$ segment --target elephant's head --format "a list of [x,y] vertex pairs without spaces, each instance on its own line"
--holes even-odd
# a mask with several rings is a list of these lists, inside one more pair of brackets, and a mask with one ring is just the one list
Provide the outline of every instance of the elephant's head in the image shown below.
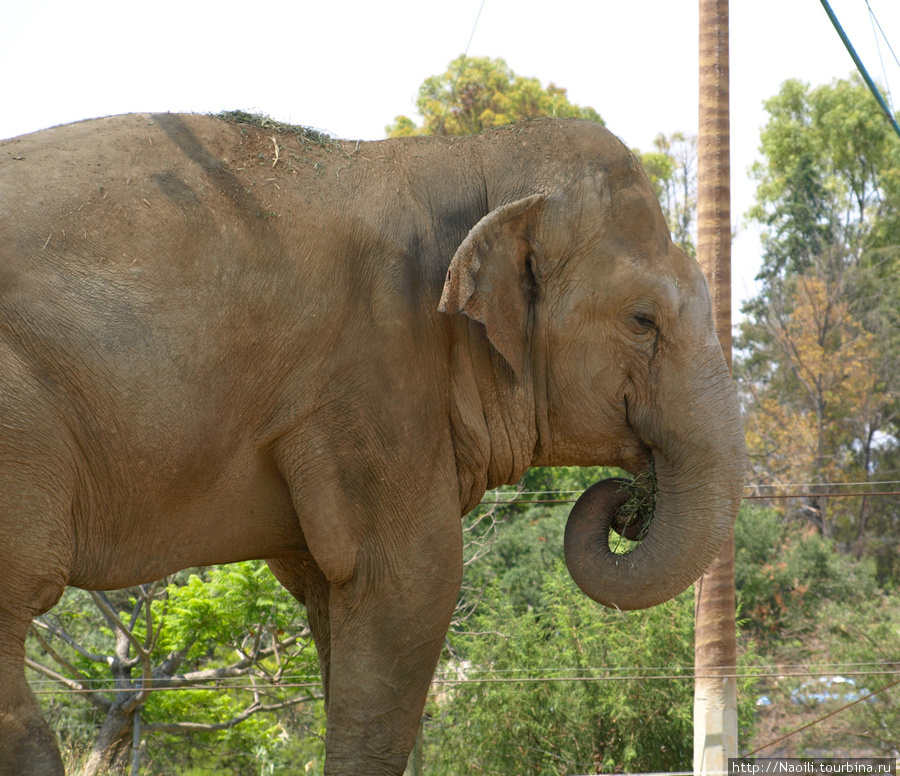
[[624,609],[642,608],[666,601],[689,586],[708,567],[732,529],[740,502],[746,461],[740,412],[712,318],[710,293],[698,263],[674,244],[649,181],[629,151],[604,129],[575,125],[565,152],[541,156],[538,191],[497,207],[474,227],[452,260],[440,306],[446,312],[460,311],[483,324],[488,340],[505,359],[518,382],[531,382],[537,427],[532,465],[615,465],[636,474],[654,465],[657,488],[656,508],[641,543],[628,555],[612,554],[608,541],[609,529],[624,498],[620,482],[600,483],[589,490],[572,511],[566,531],[566,562],[576,582],[594,601]]

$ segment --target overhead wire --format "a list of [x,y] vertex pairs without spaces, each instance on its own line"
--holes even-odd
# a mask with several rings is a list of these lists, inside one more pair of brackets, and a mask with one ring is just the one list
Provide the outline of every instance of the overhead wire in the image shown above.
[[[865,0],[869,14],[873,29],[873,36],[875,40],[886,88],[887,100],[890,105],[891,112],[897,114],[892,101],[890,85],[881,51],[878,34],[879,33],[887,46],[896,63],[900,68],[900,61],[895,54],[891,45],[871,7],[869,0]],[[875,32],[877,27],[878,33]]]
[[482,0],[465,50],[463,55],[453,84],[444,105],[444,110],[438,130],[438,134],[442,133],[446,117],[459,80],[463,71],[470,47],[476,31],[486,0]]
[[[466,667],[463,672],[467,674],[477,674],[481,673],[498,674],[529,673],[533,675],[544,673],[575,672],[622,672],[652,671],[693,672],[694,665],[686,666],[596,666],[579,667],[573,666],[530,668],[511,668],[507,669]],[[897,666],[900,671],[900,660],[871,661],[785,664],[779,663],[763,663],[744,666],[748,669],[772,671],[781,676],[819,675],[849,668]],[[232,687],[226,683],[243,677],[212,677],[202,680],[197,680],[191,685],[175,686],[161,689],[179,690],[186,686],[220,685],[224,688]],[[303,674],[284,674],[275,686],[283,686],[279,683],[283,680],[294,682],[303,680],[318,681],[319,675]],[[77,681],[82,684],[100,684],[112,680],[106,679],[85,677]],[[32,680],[34,684],[53,683],[57,680],[45,677],[38,680]],[[437,678],[443,678],[443,674],[437,674]]]
[[869,89],[887,119],[900,138],[900,127],[893,113],[886,103],[878,88],[872,79],[837,17],[827,0],[820,0],[821,3],[833,25]]
[[[690,680],[707,677],[695,674],[692,667],[689,674],[678,675],[652,675],[587,677],[583,676],[569,677],[539,677],[473,678],[451,679],[436,677],[432,683],[432,692],[435,685],[456,685],[472,683],[484,684],[513,683],[532,683],[605,681]],[[741,755],[745,757],[761,752],[858,704],[866,701],[900,684],[900,679],[896,679],[873,691],[862,689],[860,697],[758,747]],[[231,691],[240,690],[258,692],[301,688],[309,689],[323,686],[321,682],[283,683],[262,688],[259,684],[202,686],[174,688],[156,688],[156,691],[169,690]],[[812,672],[785,673],[780,671],[773,673],[749,673],[717,674],[711,678],[750,678],[821,677],[822,671]],[[81,690],[69,688],[65,690],[33,690],[38,695],[73,695],[97,692],[135,692],[138,688],[108,688],[93,690],[87,689]],[[842,677],[853,676],[900,675],[900,666],[891,671],[842,671]],[[852,664],[813,664],[819,667],[832,667],[870,665],[882,665],[874,663]]]
[[[862,492],[820,492],[777,494],[754,494],[744,495],[743,499],[754,500],[785,499],[798,498],[827,498],[900,496],[900,491],[866,491]],[[574,503],[578,500],[573,498],[565,499],[520,499],[509,501],[481,501],[480,506],[508,506],[524,504],[557,504]]]
[[900,480],[862,481],[822,482],[779,483],[761,484],[752,484],[745,487],[768,488],[794,488],[809,487],[825,485],[837,487],[854,486],[900,485]]
[[[780,483],[755,483],[746,485],[745,488],[796,488],[819,487],[825,485],[836,487],[895,485],[900,485],[900,480],[872,480],[829,482],[802,482]],[[510,491],[502,491],[494,488],[489,494],[498,498],[503,495],[517,496],[526,495],[567,494],[580,493],[584,490],[574,489],[557,489]]]

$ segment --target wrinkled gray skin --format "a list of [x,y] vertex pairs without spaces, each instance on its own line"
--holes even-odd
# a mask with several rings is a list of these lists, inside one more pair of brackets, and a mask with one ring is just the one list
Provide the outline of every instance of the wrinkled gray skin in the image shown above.
[[626,609],[649,606],[676,595],[702,573],[731,529],[740,498],[744,458],[738,407],[712,323],[708,290],[697,264],[673,244],[646,177],[624,145],[596,124],[539,120],[468,139],[418,139],[317,147],[292,135],[200,116],[132,115],[64,126],[0,144],[0,775],[45,776],[63,773],[56,747],[23,677],[23,643],[29,620],[53,607],[66,585],[105,590],[147,582],[189,566],[265,558],[278,578],[308,609],[327,686],[327,774],[401,774],[458,592],[462,568],[460,519],[490,486],[517,481],[529,466],[610,464],[638,472],[654,457],[659,487],[658,509],[641,547],[617,565],[604,549],[609,513],[587,520],[591,541],[567,540],[573,574],[596,600]]

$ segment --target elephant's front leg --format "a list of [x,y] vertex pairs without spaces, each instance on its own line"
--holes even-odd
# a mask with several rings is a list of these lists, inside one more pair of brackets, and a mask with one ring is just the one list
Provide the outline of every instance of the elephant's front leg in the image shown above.
[[426,697],[458,595],[462,570],[462,538],[458,511],[440,519],[428,518],[426,524],[411,532],[405,520],[402,535],[383,535],[362,545],[356,572],[349,582],[331,589],[329,600],[331,635],[331,671],[327,703],[326,774],[333,776],[401,776],[414,743]]

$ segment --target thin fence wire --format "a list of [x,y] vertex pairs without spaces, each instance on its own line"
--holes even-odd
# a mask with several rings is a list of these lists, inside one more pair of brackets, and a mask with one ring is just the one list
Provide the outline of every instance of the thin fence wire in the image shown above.
[[745,757],[755,754],[771,747],[803,731],[813,727],[838,714],[858,704],[868,700],[900,684],[900,678],[874,691],[869,692],[854,700],[842,706],[827,713],[822,716],[789,732],[788,733],[766,743],[743,755]]
[[[869,487],[893,485],[900,485],[900,480],[884,480],[877,481],[751,484],[744,489],[752,492],[743,495],[745,499],[758,500],[804,498],[839,498],[884,497],[900,496],[900,490],[853,490],[847,491],[835,490],[840,488]],[[480,502],[480,506],[495,506],[529,504],[553,504],[574,503],[577,498],[521,498],[521,496],[560,496],[579,495],[584,491],[576,490],[556,490],[503,492],[496,490]],[[788,493],[758,493],[759,489],[772,490],[790,488],[802,488],[807,490]],[[825,487],[832,489],[824,492],[814,492],[808,489]],[[508,494],[508,499],[500,498]]]
[[[494,669],[482,669],[466,666],[459,669],[452,669],[448,672],[438,672],[435,676],[436,680],[447,678],[449,674],[455,675],[462,673],[471,678],[476,674],[516,674],[527,673],[534,677],[543,674],[570,673],[577,672],[589,673],[636,672],[694,672],[694,666],[597,666],[577,667],[571,666],[528,668]],[[851,662],[805,663],[788,664],[778,663],[754,664],[745,666],[746,670],[775,672],[779,675],[794,675],[804,671],[814,675],[825,672],[868,667],[876,668],[894,666],[900,671],[900,659],[894,660]],[[198,680],[191,685],[175,686],[168,689],[181,689],[185,686],[204,686],[208,684],[219,684],[226,687],[233,678],[211,677],[205,680]],[[304,674],[284,674],[279,681],[295,682],[300,681],[318,681],[318,675]],[[101,684],[112,680],[87,677],[76,681],[81,684]],[[53,678],[46,677],[33,681],[34,684],[55,683]],[[641,674],[630,678],[640,679]]]
[[[717,672],[713,674],[695,674],[693,669],[684,669],[686,673],[633,674],[621,676],[596,676],[574,675],[563,676],[473,677],[436,677],[432,682],[432,686],[440,687],[473,684],[530,684],[571,682],[678,681],[711,678],[823,678],[824,671],[758,671],[749,665],[741,672]],[[322,687],[321,681],[289,681],[274,683],[238,684],[224,683],[153,687],[152,692],[176,692],[187,691],[220,692],[251,691],[255,692],[294,689],[309,689]],[[39,689],[46,684],[53,684],[52,680],[31,682],[35,695],[81,695],[95,693],[132,693],[140,689],[136,687],[100,687]],[[839,675],[845,678],[857,676],[900,676],[900,663],[894,669],[841,671]],[[571,669],[572,672],[586,673],[589,669]]]
[[[826,486],[834,487],[900,485],[900,480],[894,479],[892,480],[868,481],[815,482],[769,483],[751,483],[744,487],[749,489],[762,488],[772,489],[787,488],[806,488]],[[552,490],[514,491],[504,491],[500,489],[493,489],[490,493],[496,497],[503,495],[542,495],[583,493],[580,489],[565,490],[559,489]]]
[[[900,491],[834,492],[793,493],[787,494],[752,494],[743,496],[744,499],[752,500],[788,499],[799,498],[849,498],[872,497],[900,496]],[[532,504],[554,504],[575,503],[578,499],[569,498],[565,499],[522,499],[494,501],[482,501],[479,505],[486,506]]]

